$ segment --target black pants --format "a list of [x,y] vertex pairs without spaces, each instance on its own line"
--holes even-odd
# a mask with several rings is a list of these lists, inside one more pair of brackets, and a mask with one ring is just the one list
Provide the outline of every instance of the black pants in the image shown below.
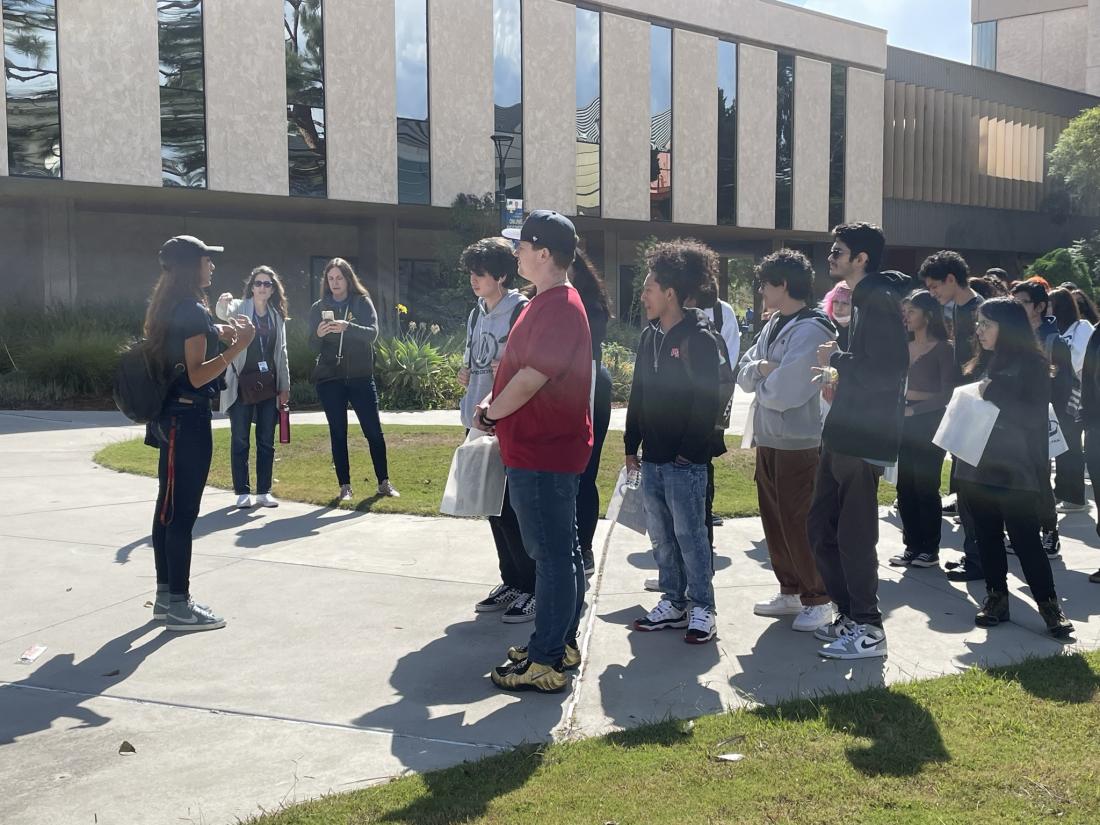
[[[159,487],[152,529],[152,540],[158,589],[166,585],[172,596],[189,596],[189,578],[192,554],[192,531],[198,515],[212,459],[211,415],[208,407],[198,408],[180,404],[169,404],[160,422],[160,428],[166,440],[161,442],[158,471]],[[171,464],[171,485],[169,474]]]
[[[1100,429],[1086,428],[1084,434],[1084,452],[1092,485],[1094,499],[1100,507],[1100,493],[1098,489],[1100,485]],[[1098,523],[1097,532],[1100,536],[1100,523]]]
[[316,385],[316,390],[323,407],[329,425],[331,449],[338,482],[341,486],[351,484],[349,457],[347,443],[348,429],[347,409],[349,402],[356,414],[363,432],[368,442],[375,474],[379,483],[389,478],[386,446],[380,422],[376,388],[373,378],[325,381]]
[[879,579],[877,550],[878,530],[877,489],[884,469],[858,458],[837,453],[823,446],[816,476],[813,499],[807,518],[807,527],[818,570],[828,593],[840,612],[856,622],[882,626],[877,596]]
[[594,442],[592,454],[584,472],[579,478],[578,494],[576,504],[576,514],[580,544],[582,551],[591,551],[595,531],[600,513],[600,499],[596,481],[599,469],[602,450],[610,422],[612,382],[606,368],[601,367],[596,377],[594,398],[593,425]]
[[1085,467],[1085,458],[1082,448],[1083,425],[1073,416],[1059,416],[1059,424],[1069,449],[1055,459],[1056,467],[1054,493],[1055,499],[1075,504],[1084,504],[1086,500],[1084,479]]
[[942,505],[939,488],[945,451],[933,444],[932,440],[944,412],[940,410],[904,418],[901,446],[899,450],[897,494],[905,547],[912,552],[939,555],[942,517]]
[[278,415],[277,398],[273,397],[257,404],[245,404],[240,398],[230,406],[227,412],[231,425],[231,466],[234,491],[237,495],[250,493],[249,472],[249,459],[252,422],[256,423],[257,480],[256,493],[263,494],[271,492],[274,459],[275,455],[274,436]]
[[501,516],[488,518],[498,558],[498,562],[502,583],[523,593],[535,594],[535,561],[526,553],[517,516],[511,505],[506,485]]
[[1049,560],[1040,542],[1040,521],[1035,491],[1012,490],[971,482],[960,482],[960,486],[967,499],[973,515],[987,586],[990,590],[1007,591],[1007,558],[1002,539],[1003,531],[1007,530],[1033,598],[1038,602],[1056,597]]

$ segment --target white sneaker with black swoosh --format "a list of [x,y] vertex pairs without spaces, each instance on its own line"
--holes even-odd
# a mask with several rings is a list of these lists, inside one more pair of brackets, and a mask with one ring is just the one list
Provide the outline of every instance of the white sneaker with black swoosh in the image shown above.
[[210,608],[190,600],[184,601],[170,603],[166,620],[166,629],[171,631],[184,632],[201,631],[217,629],[224,627],[226,623],[224,618],[217,616]]
[[826,658],[841,659],[855,659],[879,657],[885,657],[887,653],[887,644],[885,635],[882,629],[872,625],[858,624],[845,634],[820,650],[818,654]]

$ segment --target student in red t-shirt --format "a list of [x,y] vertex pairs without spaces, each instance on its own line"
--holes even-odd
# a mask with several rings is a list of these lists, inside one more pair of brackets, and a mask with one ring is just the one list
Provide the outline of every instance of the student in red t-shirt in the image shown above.
[[591,453],[593,436],[590,409],[592,367],[590,331],[582,300],[567,278],[575,254],[577,239],[573,223],[555,211],[533,211],[519,232],[504,230],[519,242],[515,253],[520,275],[535,285],[537,293],[518,318],[496,376],[492,392],[478,407],[473,426],[497,432],[507,475],[510,501],[518,519],[525,548],[536,564],[535,600],[538,605],[534,631],[527,645],[508,650],[509,663],[492,671],[493,682],[503,689],[554,692],[564,689],[568,681],[564,671],[580,665],[577,634],[586,586],[576,527],[575,508],[579,474],[585,470]]

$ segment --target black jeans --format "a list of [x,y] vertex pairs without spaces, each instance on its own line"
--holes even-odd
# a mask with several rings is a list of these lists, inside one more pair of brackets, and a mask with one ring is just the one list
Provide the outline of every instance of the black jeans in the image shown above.
[[807,518],[807,528],[818,569],[827,591],[841,613],[858,623],[864,623],[882,627],[877,595],[879,579],[877,550],[878,530],[877,488],[884,469],[858,458],[837,453],[823,446],[817,472],[812,503]]
[[[198,515],[212,457],[211,413],[208,406],[197,407],[170,402],[160,420],[160,428],[165,438],[175,441],[161,441],[158,471],[159,487],[152,529],[152,540],[158,588],[166,585],[172,596],[187,596],[189,592],[189,578],[192,554],[192,531]],[[170,485],[169,473],[170,463],[172,471]]]
[[256,492],[260,494],[271,493],[273,466],[275,453],[274,440],[275,428],[278,416],[277,399],[273,397],[257,404],[246,404],[239,398],[227,411],[231,426],[231,467],[234,492],[239,495],[251,493],[249,478],[249,458],[251,435],[251,425],[255,420],[257,454],[256,471],[257,481]]
[[897,491],[899,512],[903,528],[903,539],[907,550],[916,553],[928,553],[937,557],[940,547],[942,512],[942,504],[939,489],[945,451],[931,443],[943,415],[943,409],[904,418],[901,446],[899,450]]
[[495,544],[502,583],[526,594],[535,594],[535,562],[526,552],[518,520],[510,501],[507,484],[506,484],[501,515],[496,517],[490,516],[488,520]]
[[971,482],[960,482],[961,492],[965,494],[973,515],[987,586],[990,590],[1007,591],[1007,556],[1003,543],[1003,531],[1007,530],[1033,598],[1038,602],[1056,597],[1049,559],[1041,546],[1038,503],[1035,491],[1012,490]]
[[1082,448],[1083,425],[1071,416],[1059,416],[1059,424],[1069,449],[1055,459],[1056,468],[1054,494],[1056,499],[1075,504],[1084,504],[1086,500],[1084,477],[1085,469],[1085,458]]
[[379,417],[376,387],[373,378],[325,381],[316,385],[317,394],[322,404],[329,425],[331,449],[338,482],[341,486],[351,484],[349,459],[347,442],[348,430],[347,409],[349,402],[355,412],[368,443],[375,474],[379,483],[388,479],[388,469],[386,447]]
[[584,472],[580,475],[576,511],[580,548],[584,551],[591,551],[593,539],[600,513],[600,497],[596,482],[602,451],[610,421],[612,383],[606,368],[601,367],[596,377],[593,416],[593,431],[594,439],[592,455]]

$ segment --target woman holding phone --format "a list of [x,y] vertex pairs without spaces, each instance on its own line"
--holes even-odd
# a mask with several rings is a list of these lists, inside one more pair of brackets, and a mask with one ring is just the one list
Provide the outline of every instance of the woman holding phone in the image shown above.
[[217,304],[216,315],[224,320],[241,314],[252,320],[256,333],[248,349],[234,358],[225,377],[226,386],[221,395],[220,409],[227,413],[231,424],[231,468],[237,508],[249,508],[253,506],[249,477],[249,458],[252,422],[256,424],[257,465],[256,470],[257,483],[255,504],[265,507],[278,507],[278,502],[271,494],[275,449],[274,440],[278,409],[288,403],[290,382],[286,342],[285,323],[289,318],[284,288],[276,272],[271,267],[261,266],[254,269],[245,281],[243,298],[238,300],[229,293],[222,293]]
[[389,480],[386,446],[380,422],[376,387],[373,377],[374,344],[378,336],[378,316],[367,291],[348,262],[341,258],[334,258],[325,265],[321,299],[312,306],[310,316],[310,346],[318,355],[312,378],[329,424],[332,456],[340,488],[338,496],[339,501],[350,501],[353,495],[347,442],[348,432],[347,407],[351,403],[368,443],[377,482],[377,496],[396,497],[400,495]]

